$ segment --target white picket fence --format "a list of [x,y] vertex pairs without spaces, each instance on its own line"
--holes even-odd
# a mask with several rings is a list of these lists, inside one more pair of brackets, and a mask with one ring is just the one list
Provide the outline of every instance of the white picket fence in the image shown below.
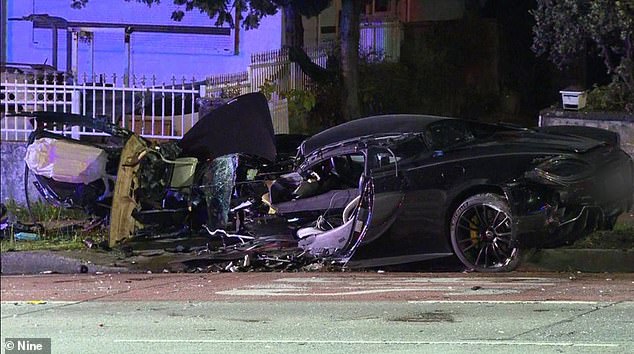
[[[137,78],[133,77],[129,85],[125,85],[114,75],[108,78],[104,75],[90,77],[84,76],[80,83],[63,75],[61,77],[44,73],[38,76],[4,73],[1,83],[0,104],[3,113],[17,113],[25,111],[46,111],[76,113],[93,117],[100,115],[108,116],[111,122],[140,134],[146,138],[163,139],[180,138],[197,120],[195,105],[196,99],[205,89],[204,85],[196,83],[195,79],[187,80],[183,77],[178,84],[174,79],[170,85],[156,85],[156,79]],[[17,115],[2,118],[2,139],[23,141],[34,128],[27,118]],[[66,127],[60,132],[77,137],[84,135],[103,135],[99,132],[82,130],[76,127]]]
[[[257,90],[267,82],[273,83],[280,92],[284,92],[295,89],[306,89],[310,80],[302,71],[299,65],[290,61],[288,49],[284,49],[265,52],[252,55],[249,70],[249,74],[252,90]],[[325,48],[305,48],[305,52],[313,62],[322,67],[326,67],[327,55]]]

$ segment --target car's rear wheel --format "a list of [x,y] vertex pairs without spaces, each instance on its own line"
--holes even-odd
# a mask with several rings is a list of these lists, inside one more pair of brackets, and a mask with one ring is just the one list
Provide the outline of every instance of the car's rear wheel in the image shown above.
[[450,235],[453,250],[462,263],[470,269],[481,272],[501,272],[510,271],[516,268],[520,260],[520,249],[513,246],[512,237],[512,230],[513,226],[510,208],[506,199],[499,195],[490,193],[473,195],[463,201],[455,211],[451,220]]

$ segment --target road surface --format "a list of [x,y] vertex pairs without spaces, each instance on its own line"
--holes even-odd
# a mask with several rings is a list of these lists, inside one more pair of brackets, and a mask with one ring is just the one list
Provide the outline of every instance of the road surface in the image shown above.
[[515,273],[500,275],[486,275],[470,273],[234,273],[212,274],[138,274],[1,276],[1,341],[15,337],[50,337],[54,353],[181,353],[295,353],[299,352],[342,353],[370,352],[453,353],[491,352],[620,353],[634,352],[634,274],[613,274]]

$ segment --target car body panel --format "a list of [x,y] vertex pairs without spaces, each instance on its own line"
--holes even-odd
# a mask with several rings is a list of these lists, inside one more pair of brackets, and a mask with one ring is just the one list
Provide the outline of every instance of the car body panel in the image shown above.
[[275,162],[276,154],[275,138],[267,99],[260,93],[252,93],[240,96],[213,110],[199,120],[183,137],[179,142],[179,146],[183,149],[183,156],[194,157],[203,161],[230,154],[239,153],[258,156]]
[[147,145],[144,141],[133,135],[127,141],[122,151],[117,176],[117,182],[115,187],[110,216],[109,241],[110,247],[114,247],[118,243],[128,238],[134,233],[135,221],[131,216],[138,204],[134,197],[135,193],[135,188],[138,184],[138,179],[137,174],[140,164],[137,158],[141,153],[147,149]]

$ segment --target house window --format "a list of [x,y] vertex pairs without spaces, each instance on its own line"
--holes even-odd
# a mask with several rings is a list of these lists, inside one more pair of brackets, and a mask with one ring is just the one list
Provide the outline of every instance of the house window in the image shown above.
[[375,0],[368,2],[365,8],[365,15],[374,18],[383,18],[390,15],[394,10],[395,6],[392,4],[392,0]]
[[322,26],[320,29],[321,34],[336,34],[336,26]]

